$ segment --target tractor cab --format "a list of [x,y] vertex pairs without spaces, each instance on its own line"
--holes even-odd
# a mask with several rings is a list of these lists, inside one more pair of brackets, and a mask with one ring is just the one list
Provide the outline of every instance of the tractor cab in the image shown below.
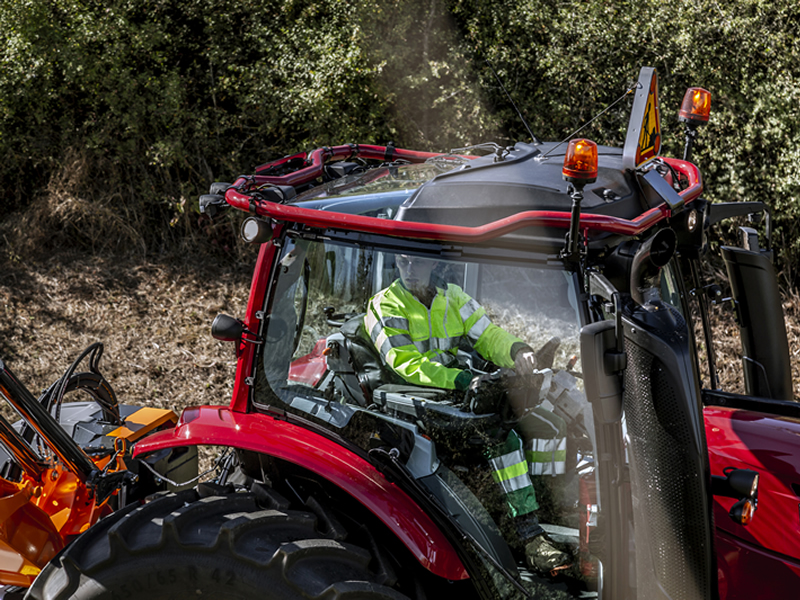
[[[251,410],[305,424],[367,458],[421,498],[463,544],[463,558],[484,574],[494,595],[557,593],[570,597],[622,597],[636,587],[649,598],[669,569],[655,561],[667,556],[695,574],[692,578],[669,583],[697,598],[713,585],[708,496],[705,491],[700,409],[686,313],[672,260],[678,243],[692,237],[685,217],[702,190],[698,171],[691,163],[657,158],[659,136],[653,70],[645,71],[638,112],[631,120],[649,134],[634,138],[635,150],[572,143],[518,144],[482,156],[436,155],[413,164],[395,162],[367,170],[345,165],[346,175],[269,206],[271,251],[249,385]],[[658,403],[678,401],[677,434],[656,417],[657,407],[641,414],[642,398]],[[416,279],[405,279],[399,265],[424,263],[429,297],[414,295]],[[536,354],[534,371],[521,373],[510,350],[519,344]],[[662,537],[658,528],[680,517],[686,531],[680,541]],[[540,560],[529,548],[538,536],[559,560]],[[625,338],[642,345],[635,359],[619,350]],[[455,385],[453,373],[468,373],[469,387]],[[682,457],[674,458],[674,435],[681,435]],[[681,488],[669,501],[658,489]],[[687,516],[680,508],[694,502],[699,509]],[[632,462],[641,461],[637,477],[631,477]],[[633,544],[653,551],[634,555]],[[665,461],[663,470],[648,467]]]
[[[592,591],[601,567],[589,544],[601,543],[591,533],[598,525],[595,426],[581,371],[580,328],[590,320],[578,272],[558,258],[559,243],[463,244],[342,231],[287,228],[280,245],[265,311],[263,343],[253,375],[252,407],[261,412],[301,419],[326,430],[372,460],[393,460],[476,544],[476,557],[491,571],[514,573],[525,567],[524,536],[516,524],[533,514],[554,544],[569,559],[542,572],[525,575],[540,586],[554,585],[549,570],[558,569],[559,586]],[[430,335],[425,339],[404,339],[393,327],[402,316],[386,316],[388,329],[380,333],[369,316],[371,300],[390,289],[406,291],[397,264],[401,261],[422,260],[432,267],[431,281],[439,298],[429,307],[408,295]],[[361,190],[369,199],[368,210],[392,221],[415,217],[426,201],[423,190],[461,168],[452,164],[447,171],[410,164],[380,178],[382,193]],[[470,374],[470,378],[494,378],[495,398],[476,407],[469,390],[426,385],[391,368],[385,360],[388,347],[407,340],[415,351],[437,352],[438,364]],[[485,322],[537,352],[537,372],[525,376],[515,373],[510,355],[501,364],[463,328],[461,314],[437,315],[438,301],[449,311],[456,309],[443,298],[458,294],[483,309]],[[512,436],[517,440],[524,484],[532,485],[530,504],[537,508],[517,515],[517,506],[509,503],[492,460]],[[290,207],[338,205],[354,199],[320,190],[324,196],[301,195]],[[408,194],[405,174],[422,170],[435,176]],[[511,594],[515,585],[498,574],[499,589]]]

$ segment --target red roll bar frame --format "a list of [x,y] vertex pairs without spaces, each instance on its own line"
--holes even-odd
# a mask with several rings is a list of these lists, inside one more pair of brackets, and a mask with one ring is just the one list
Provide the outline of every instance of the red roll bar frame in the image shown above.
[[[294,222],[320,228],[342,229],[400,237],[449,241],[457,243],[480,243],[529,226],[569,228],[571,215],[569,211],[526,211],[476,227],[397,221],[365,216],[317,210],[270,202],[257,197],[253,193],[260,186],[266,184],[295,186],[310,182],[322,175],[325,164],[358,156],[365,159],[390,161],[400,159],[416,164],[444,154],[412,151],[386,146],[353,145],[320,148],[308,153],[300,153],[257,167],[256,175],[240,177],[225,193],[225,200],[232,207],[278,221]],[[633,219],[594,214],[581,214],[580,228],[588,238],[590,232],[635,236],[644,232],[660,221],[671,217],[673,212],[665,202]],[[686,206],[700,196],[704,187],[699,169],[691,162],[669,158],[660,158],[688,179],[688,186],[679,193]],[[293,160],[303,160],[307,166],[285,175],[258,175],[262,173],[278,171]]]

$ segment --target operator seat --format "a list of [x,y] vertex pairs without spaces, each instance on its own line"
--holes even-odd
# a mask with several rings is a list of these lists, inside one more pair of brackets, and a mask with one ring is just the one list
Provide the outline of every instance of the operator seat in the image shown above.
[[344,387],[343,392],[362,406],[372,404],[373,391],[383,384],[392,383],[402,384],[404,380],[385,365],[366,331],[363,322],[365,313],[361,313],[348,319],[339,329],[344,339],[344,343],[338,348],[339,355],[337,360],[328,359],[329,365],[337,375],[340,382]]
[[347,373],[339,368],[334,369],[348,389],[349,394],[362,406],[370,405],[374,402],[381,404],[375,392],[379,390],[393,393],[410,394],[430,400],[443,400],[449,396],[448,391],[435,388],[413,386],[385,365],[364,327],[364,312],[349,319],[339,328],[344,338],[344,351],[339,348],[339,365],[346,361],[349,367]]

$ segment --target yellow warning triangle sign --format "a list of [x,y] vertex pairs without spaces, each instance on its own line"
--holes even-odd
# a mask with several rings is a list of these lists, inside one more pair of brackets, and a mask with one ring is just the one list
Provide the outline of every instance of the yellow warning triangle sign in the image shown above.
[[629,122],[625,145],[623,151],[623,167],[630,169],[634,169],[658,155],[661,147],[661,135],[658,96],[658,80],[655,68],[645,67],[641,69]]

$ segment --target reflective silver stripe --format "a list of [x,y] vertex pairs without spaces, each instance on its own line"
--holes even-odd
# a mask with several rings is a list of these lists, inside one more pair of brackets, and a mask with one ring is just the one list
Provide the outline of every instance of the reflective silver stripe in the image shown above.
[[412,345],[416,345],[408,335],[404,334],[400,334],[396,335],[388,336],[387,340],[391,346],[395,348],[405,346]]
[[530,446],[532,451],[532,455],[529,460],[531,475],[551,475],[564,474],[566,471],[566,450],[567,446],[565,437],[558,437],[560,438],[546,439],[540,438],[532,440]]
[[566,473],[566,466],[564,462],[555,462],[551,463],[530,463],[530,476],[553,475],[561,475]]
[[530,444],[531,448],[534,452],[554,453],[559,450],[566,451],[566,437],[559,437],[557,438],[536,438],[532,440]]
[[408,335],[402,334],[391,336],[386,336],[385,332],[382,331],[379,335],[375,343],[377,347],[379,347],[381,355],[385,357],[392,348],[397,348],[412,345],[416,345]]
[[409,323],[408,319],[403,318],[399,317],[385,317],[380,320],[384,327],[387,327],[407,331],[409,331]]
[[457,348],[460,340],[460,336],[451,337],[445,338],[434,337],[430,339],[431,346],[433,349],[437,349],[445,351],[448,351],[454,348]]
[[370,305],[365,316],[365,329],[368,331],[373,342],[377,343],[377,337],[380,332],[380,322],[373,312],[374,305],[371,302]]
[[523,450],[516,450],[509,453],[493,458],[489,459],[490,464],[496,472],[519,463],[525,462],[525,456]]
[[477,341],[486,330],[491,324],[491,322],[485,314],[480,317],[476,323],[472,326],[467,334],[470,339]]
[[470,316],[480,309],[480,305],[473,299],[471,299],[461,307],[459,311],[460,316],[463,321],[467,321]]
[[383,359],[385,360],[389,350],[392,348],[385,333],[381,330],[374,341],[375,346],[377,347]]
[[525,474],[506,480],[498,482],[505,493],[509,493],[527,488],[528,487],[533,486],[529,476],[526,472]]
[[376,321],[369,331],[369,334],[373,342],[376,342],[379,335],[385,328],[390,328],[402,331],[408,332],[408,322],[406,319],[398,318],[389,318],[387,319],[383,319]]
[[378,336],[382,333],[384,328],[380,321],[376,321],[369,331],[370,338],[376,343]]

